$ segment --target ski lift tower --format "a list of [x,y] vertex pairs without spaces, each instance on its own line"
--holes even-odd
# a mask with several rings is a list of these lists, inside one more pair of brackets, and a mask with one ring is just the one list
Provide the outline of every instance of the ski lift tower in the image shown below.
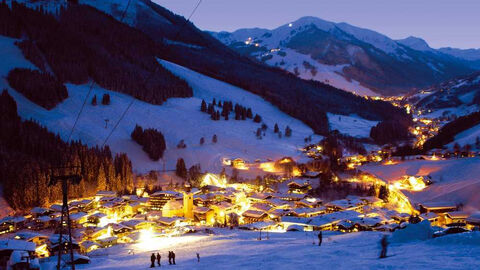
[[[82,178],[79,174],[70,174],[55,176],[52,174],[48,186],[53,186],[61,181],[63,198],[62,206],[60,224],[59,228],[60,230],[59,234],[58,246],[59,250],[58,251],[57,270],[61,270],[61,259],[65,245],[69,249],[71,269],[75,270],[74,258],[73,253],[73,247],[71,229],[71,223],[68,204],[68,189],[69,183],[74,184],[79,184]],[[64,240],[63,236],[64,228],[64,222],[66,222],[68,233],[68,242]],[[61,167],[64,169],[78,168],[78,166],[71,166],[69,167]]]

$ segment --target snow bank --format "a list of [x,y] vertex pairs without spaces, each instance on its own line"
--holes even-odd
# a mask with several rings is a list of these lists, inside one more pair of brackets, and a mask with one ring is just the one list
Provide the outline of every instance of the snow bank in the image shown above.
[[417,240],[423,241],[432,238],[433,234],[433,231],[430,223],[427,219],[421,222],[416,224],[409,224],[403,229],[399,229],[393,232],[392,237],[391,235],[390,241],[394,243],[400,243],[414,241],[419,241]]

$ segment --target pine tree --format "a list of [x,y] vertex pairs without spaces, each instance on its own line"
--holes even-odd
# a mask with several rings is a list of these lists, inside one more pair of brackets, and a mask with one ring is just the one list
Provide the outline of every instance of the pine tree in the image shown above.
[[215,133],[212,138],[212,143],[217,143],[217,139],[218,141],[217,136]]
[[275,123],[274,129],[274,133],[278,133],[279,132],[279,128],[277,123]]
[[247,118],[251,118],[250,119],[253,117],[251,108],[248,108],[247,111],[247,115],[246,113]]
[[204,137],[201,137],[200,140],[200,145],[203,145],[205,141]]
[[260,123],[262,120],[261,116],[257,114],[256,114],[253,120],[255,123]]
[[216,102],[215,97],[212,102],[213,106],[216,106]]
[[91,102],[92,105],[95,106],[97,105],[97,97],[98,96],[94,95]]
[[285,130],[285,137],[291,137],[292,133],[292,131],[290,127],[288,125]]
[[261,139],[262,135],[262,131],[261,128],[258,128],[256,132],[256,137],[259,139]]
[[203,112],[207,112],[207,105],[205,101],[205,100],[202,99],[201,106],[201,111]]
[[182,157],[177,160],[176,166],[176,170],[175,172],[177,176],[183,178],[181,179],[186,179],[187,177],[187,171],[185,163]]
[[222,107],[222,102],[220,100],[218,103],[219,108],[220,107]]
[[108,94],[103,94],[102,101],[102,105],[110,105],[110,95]]

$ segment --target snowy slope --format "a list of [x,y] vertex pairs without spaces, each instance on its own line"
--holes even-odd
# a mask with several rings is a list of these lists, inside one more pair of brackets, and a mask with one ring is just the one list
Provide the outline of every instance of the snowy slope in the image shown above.
[[[258,96],[241,89],[205,76],[165,61],[160,62],[179,77],[184,78],[194,89],[194,98],[171,98],[160,107],[136,100],[108,142],[113,152],[126,152],[132,161],[135,170],[139,172],[163,169],[163,161],[152,162],[138,145],[129,138],[136,124],[145,127],[157,128],[164,134],[167,144],[167,149],[164,157],[166,170],[174,169],[177,158],[184,157],[188,167],[199,162],[203,169],[219,173],[222,158],[244,158],[248,160],[272,158],[279,159],[285,156],[295,157],[300,154],[299,148],[303,146],[304,138],[313,134],[312,130],[300,121],[292,118]],[[91,146],[101,144],[132,99],[130,96],[107,90],[95,86],[71,139],[79,139]],[[49,111],[29,101],[12,89],[8,90],[17,102],[19,114],[23,119],[33,118],[53,132],[60,134],[62,138],[66,139],[88,91],[88,85],[80,85],[66,84],[70,96],[55,108]],[[208,114],[199,112],[202,98],[210,102],[213,98],[230,100],[252,108],[253,112],[261,115],[264,121],[269,127],[264,138],[260,140],[256,139],[254,132],[260,125],[250,120],[242,121],[212,121]],[[14,39],[0,37],[2,64],[0,69],[1,73],[0,89],[9,86],[3,78],[13,67],[33,67],[22,57],[20,50],[13,45]],[[90,100],[94,93],[100,98],[104,92],[111,95],[111,106],[91,106]],[[293,130],[293,137],[280,139],[273,132],[273,127],[276,122],[283,131],[288,124]],[[188,147],[184,149],[176,149],[176,145],[183,138]],[[218,137],[218,144],[212,144],[210,140],[215,133]],[[200,137],[205,137],[205,145],[199,146]],[[107,128],[105,128],[105,119],[110,119]]]
[[464,145],[470,144],[474,150],[476,148],[479,150],[476,146],[477,138],[480,138],[480,125],[477,125],[456,135],[453,142],[447,145],[448,147],[453,148],[454,144],[457,143],[461,146],[466,146]]
[[338,130],[345,134],[355,137],[361,138],[365,138],[370,136],[370,131],[372,127],[377,125],[379,122],[375,121],[366,120],[355,115],[348,116],[332,114],[331,113],[327,113],[331,130]]
[[[364,96],[374,96],[379,95],[366,87],[362,86],[359,82],[352,79],[348,79],[342,76],[342,69],[348,65],[328,65],[319,63],[309,55],[302,54],[288,48],[281,50],[286,53],[285,57],[278,54],[272,53],[272,58],[265,61],[268,64],[274,66],[278,66],[292,73],[298,72],[300,78],[310,80],[310,79],[326,83],[340,89]],[[315,67],[316,72],[312,73],[310,69],[305,66],[304,61]]]
[[[159,252],[162,256],[162,268],[212,270],[217,269],[245,269],[249,270],[258,269],[272,270],[297,269],[349,269],[460,269],[478,269],[480,265],[479,259],[480,253],[480,232],[452,235],[440,238],[402,243],[396,243],[389,245],[388,252],[389,258],[379,260],[381,232],[363,232],[347,234],[340,234],[324,232],[322,246],[312,245],[316,241],[316,232],[302,232],[270,233],[270,239],[256,240],[260,233],[246,231],[214,229],[215,235],[207,236],[203,234],[169,238],[161,238],[150,247],[145,249],[137,248],[135,244],[123,246],[119,245],[103,250],[94,251],[92,257],[92,263],[88,265],[78,265],[77,269],[100,269],[104,270],[115,269],[148,269],[150,252]],[[170,266],[166,259],[168,250],[173,250],[176,254],[176,266]],[[54,269],[54,261],[51,265],[43,264],[44,269]],[[135,250],[134,255],[128,253],[129,248]],[[197,262],[196,253],[200,253],[200,262]]]
[[480,191],[480,180],[479,176],[480,168],[480,158],[470,158],[443,160],[432,161],[430,160],[420,160],[408,161],[393,165],[386,166],[378,165],[370,165],[362,166],[360,169],[371,173],[388,182],[396,181],[405,175],[422,176],[431,176],[434,183],[422,191],[411,193],[405,192],[408,197],[415,203],[428,202],[441,202],[464,203],[466,211],[480,210],[480,198],[478,195]]

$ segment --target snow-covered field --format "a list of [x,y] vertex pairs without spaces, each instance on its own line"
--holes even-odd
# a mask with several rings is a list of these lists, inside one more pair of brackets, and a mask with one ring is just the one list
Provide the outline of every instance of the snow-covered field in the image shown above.
[[396,181],[405,175],[414,176],[430,176],[433,184],[421,191],[417,192],[404,192],[410,199],[413,203],[430,202],[442,202],[463,203],[465,206],[464,210],[470,212],[480,209],[480,196],[478,196],[480,189],[480,157],[468,158],[431,161],[433,160],[413,160],[404,162],[394,165],[368,165],[360,167],[361,170],[369,172],[388,182]]
[[364,119],[355,115],[346,116],[344,115],[339,115],[328,113],[328,117],[331,130],[338,130],[345,134],[355,137],[364,138],[370,136],[370,132],[371,128],[377,125],[379,121],[372,121]]
[[[78,266],[77,269],[149,269],[151,252],[160,252],[162,256],[162,268],[189,269],[273,269],[277,270],[284,269],[478,269],[480,265],[480,232],[453,235],[422,241],[417,241],[402,243],[392,243],[389,247],[387,255],[392,255],[384,259],[378,259],[380,248],[379,242],[383,233],[377,232],[364,232],[338,235],[325,232],[322,246],[313,245],[313,240],[317,243],[316,234],[309,232],[270,233],[270,239],[260,241],[256,240],[260,233],[234,230],[217,230],[218,234],[213,236],[197,235],[184,236],[170,239],[158,239],[151,249],[139,249],[137,245],[116,246],[103,250],[96,250],[91,256],[92,262],[88,265]],[[172,249],[176,254],[176,266],[168,265],[167,252]],[[128,254],[129,249],[136,250],[134,255]],[[196,259],[197,251],[201,258],[199,264]],[[44,269],[55,269],[52,265]],[[266,237],[264,232],[261,237]]]
[[[199,162],[204,170],[220,172],[222,158],[243,158],[249,161],[257,159],[279,159],[285,156],[298,157],[301,153],[298,149],[303,146],[304,138],[313,134],[310,128],[298,120],[287,115],[260,97],[244,90],[165,61],[160,61],[164,66],[189,83],[194,91],[194,98],[172,98],[160,106],[150,104],[136,100],[107,143],[114,152],[127,152],[137,173],[152,170],[162,170],[164,161],[152,162],[137,143],[131,140],[130,135],[136,124],[149,128],[156,128],[164,134],[167,144],[167,149],[164,155],[165,167],[168,170],[174,169],[177,158],[183,157],[188,167]],[[130,96],[111,91],[95,86],[92,91],[72,137],[73,140],[81,140],[91,146],[101,145],[132,99]],[[19,114],[24,119],[33,118],[53,132],[58,133],[66,140],[76,117],[88,92],[89,84],[81,85],[66,84],[70,96],[53,109],[49,111],[29,101],[22,95],[11,89],[8,90],[17,102]],[[202,98],[210,103],[214,97],[218,100],[227,100],[252,108],[254,114],[258,113],[269,128],[261,141],[255,137],[255,131],[261,126],[251,120],[241,121],[229,120],[212,121],[209,115],[199,111]],[[33,65],[24,59],[19,49],[12,43],[16,40],[0,36],[0,56],[4,62],[0,66],[0,89],[10,87],[4,78],[13,67],[26,67],[33,68]],[[111,106],[91,106],[90,101],[94,94],[99,98],[105,93],[111,94]],[[292,138],[280,138],[273,132],[273,126],[277,122],[282,132],[288,124],[293,130]],[[184,138],[187,149],[177,149],[176,145]],[[218,144],[211,143],[211,138],[215,133],[218,137]],[[205,145],[201,146],[199,142],[201,137],[205,137]],[[109,120],[106,128],[105,118]],[[320,138],[314,135],[314,141]]]

